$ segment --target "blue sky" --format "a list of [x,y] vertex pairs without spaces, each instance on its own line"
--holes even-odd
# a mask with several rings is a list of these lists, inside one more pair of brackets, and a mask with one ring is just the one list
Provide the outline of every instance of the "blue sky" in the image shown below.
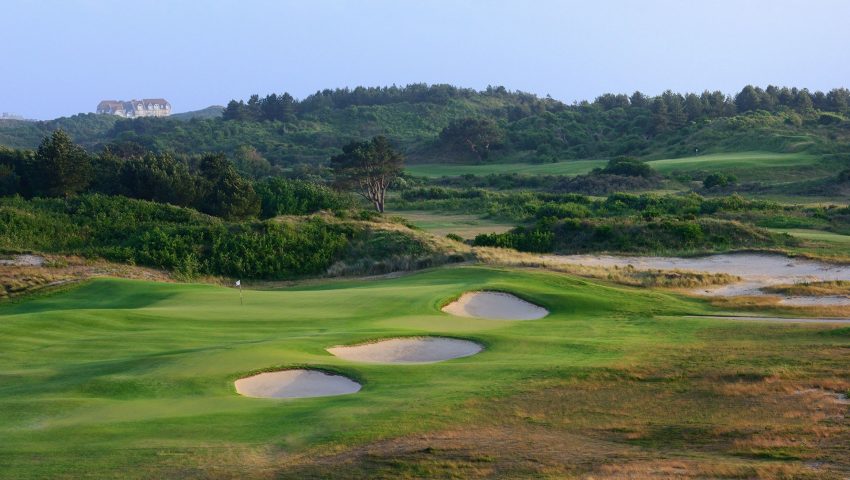
[[300,98],[320,89],[347,86],[405,84],[414,82],[447,83],[480,89],[492,84],[554,97],[568,102],[592,98],[604,92],[642,92],[720,90],[733,94],[746,84],[798,86],[824,90],[850,84],[850,1],[840,0],[690,0],[596,1],[502,0],[351,0],[268,1],[264,0],[3,0],[0,9],[0,111],[41,119],[92,111],[101,99],[167,97],[178,113],[257,94],[287,91]]

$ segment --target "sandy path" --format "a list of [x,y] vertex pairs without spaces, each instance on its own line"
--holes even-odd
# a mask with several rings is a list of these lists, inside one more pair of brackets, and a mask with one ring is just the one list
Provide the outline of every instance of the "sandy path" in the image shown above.
[[361,388],[361,384],[341,375],[334,375],[315,370],[294,369],[281,371],[261,373],[253,376],[240,379],[235,382],[236,391],[241,395],[258,398],[299,398],[329,396],[348,394],[358,392]]
[[327,349],[328,352],[340,358],[351,361],[375,363],[431,363],[474,355],[480,352],[483,348],[477,343],[465,340],[436,337],[415,337],[413,338],[394,338],[376,342],[357,345],[332,347]]
[[[715,273],[723,273],[740,277],[742,281],[726,285],[704,287],[693,290],[693,293],[710,296],[760,296],[767,295],[761,288],[776,285],[820,281],[850,280],[850,265],[837,265],[810,260],[790,258],[781,255],[741,253],[715,255],[694,258],[617,256],[605,255],[589,255],[543,256],[547,261],[590,266],[625,268],[629,265],[640,271],[655,270],[676,270]],[[780,304],[800,306],[823,306],[850,305],[850,298],[841,296],[787,296],[769,294],[781,297]]]
[[39,267],[44,264],[44,257],[38,255],[24,254],[19,254],[15,255],[11,255],[10,258],[0,258],[0,265],[9,266],[30,266]]
[[443,307],[441,311],[457,316],[492,319],[497,320],[532,320],[545,317],[549,313],[546,309],[523,300],[515,296],[506,293],[481,291],[464,293],[459,299]]

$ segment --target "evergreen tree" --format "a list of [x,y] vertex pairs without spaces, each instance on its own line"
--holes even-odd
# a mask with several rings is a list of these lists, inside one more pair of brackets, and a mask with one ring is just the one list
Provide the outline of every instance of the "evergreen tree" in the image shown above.
[[203,195],[197,210],[213,215],[228,219],[235,219],[256,216],[260,210],[260,202],[251,182],[240,176],[232,164],[221,154],[211,154],[203,157],[200,166],[200,171]]
[[42,141],[36,153],[33,164],[34,170],[34,178],[30,179],[34,196],[50,196],[69,197],[85,189],[91,181],[92,173],[91,159],[85,150],[74,144],[68,134],[61,130],[56,130]]

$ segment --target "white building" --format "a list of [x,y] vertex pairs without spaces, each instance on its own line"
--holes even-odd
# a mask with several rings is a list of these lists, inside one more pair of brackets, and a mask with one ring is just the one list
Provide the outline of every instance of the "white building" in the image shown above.
[[164,99],[147,99],[126,101],[106,100],[100,102],[97,107],[97,113],[102,114],[110,114],[128,118],[147,117],[162,117],[170,115],[171,111],[171,106],[169,102]]

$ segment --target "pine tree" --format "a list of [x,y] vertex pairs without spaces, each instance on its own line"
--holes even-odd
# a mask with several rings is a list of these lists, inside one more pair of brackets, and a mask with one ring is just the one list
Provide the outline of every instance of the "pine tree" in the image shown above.
[[68,134],[61,130],[56,130],[42,141],[36,153],[34,160],[34,176],[31,180],[33,187],[33,193],[38,196],[53,196],[68,197],[81,191],[88,186],[92,177],[92,170],[91,159],[85,150],[74,144]]

